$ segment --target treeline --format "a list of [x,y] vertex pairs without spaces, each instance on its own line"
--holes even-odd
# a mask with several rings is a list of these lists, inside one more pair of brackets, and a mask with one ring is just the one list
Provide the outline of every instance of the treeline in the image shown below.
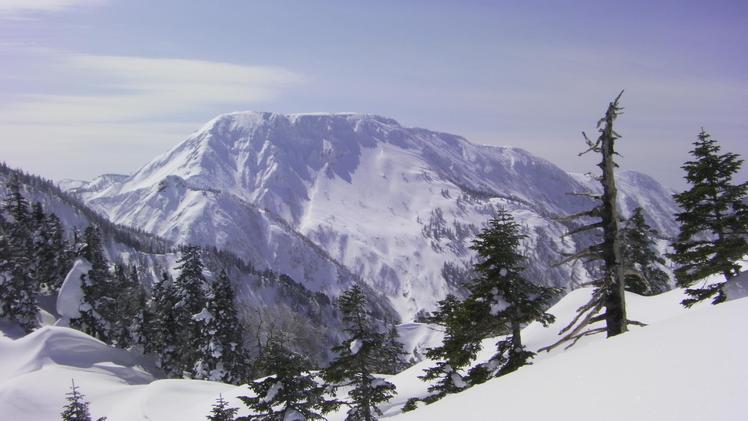
[[51,181],[35,175],[26,173],[22,170],[10,168],[6,163],[0,161],[0,174],[10,180],[15,180],[16,184],[28,186],[40,192],[59,199],[61,203],[68,206],[90,223],[98,226],[104,237],[133,248],[144,253],[153,254],[163,254],[173,251],[174,247],[171,242],[143,230],[113,223],[85,205],[75,196],[64,191]]
[[62,223],[55,213],[45,213],[41,203],[37,202],[31,206],[22,192],[19,178],[14,176],[7,182],[7,193],[0,208],[0,317],[18,323],[27,333],[38,327],[38,306],[37,297],[41,294],[56,294],[72,265],[80,245],[78,235],[74,234],[72,239],[67,237]]

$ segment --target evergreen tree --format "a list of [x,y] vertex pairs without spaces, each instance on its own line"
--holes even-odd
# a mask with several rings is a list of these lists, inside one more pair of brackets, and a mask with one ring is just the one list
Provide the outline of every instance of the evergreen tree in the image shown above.
[[91,416],[89,410],[88,403],[85,398],[78,390],[78,389],[73,380],[70,392],[66,394],[66,399],[68,403],[65,406],[61,415],[63,421],[91,421]]
[[179,301],[173,281],[165,272],[161,281],[154,285],[151,312],[151,323],[147,324],[145,351],[157,354],[157,365],[170,377],[182,377],[181,356],[181,349],[178,345],[182,343],[180,336],[183,326],[179,326],[175,318],[174,306]]
[[339,386],[350,387],[347,420],[363,420],[370,421],[382,414],[377,405],[390,400],[395,394],[395,385],[374,375],[377,367],[392,367],[392,358],[404,353],[401,345],[392,339],[392,334],[379,332],[373,324],[364,293],[360,286],[355,285],[340,296],[339,306],[345,326],[344,331],[348,338],[339,345],[332,348],[337,357],[324,372],[324,379]]
[[29,203],[21,191],[21,182],[19,176],[15,175],[8,181],[7,185],[8,193],[5,199],[4,208],[10,215],[15,223],[20,225],[27,229],[30,227],[30,220]]
[[[66,403],[61,414],[62,421],[91,421],[91,416],[89,410],[89,403],[85,400],[85,396],[78,391],[78,386],[72,381],[71,391],[66,394],[67,405]],[[97,418],[97,421],[106,421],[106,417]]]
[[[425,381],[437,381],[428,387],[429,396],[422,400],[429,403],[440,399],[448,394],[460,392],[469,386],[461,370],[469,365],[481,348],[480,342],[490,330],[486,323],[477,316],[480,312],[479,305],[474,301],[461,302],[453,295],[448,295],[445,299],[439,302],[437,310],[426,321],[444,327],[444,338],[441,345],[427,350],[426,355],[429,359],[436,361],[436,365],[425,370],[425,375],[418,377]],[[416,400],[412,400],[407,406],[414,409]]]
[[146,290],[139,277],[137,267],[133,265],[131,268],[128,287],[126,296],[127,304],[125,311],[130,318],[127,324],[126,323],[130,345],[145,345],[147,325],[149,322],[149,311]]
[[654,295],[670,290],[670,277],[661,267],[665,264],[665,260],[658,252],[655,240],[658,236],[658,232],[647,224],[642,213],[642,208],[638,207],[625,223],[621,231],[622,239],[622,253],[629,270],[625,276],[626,290],[642,295]]
[[44,252],[40,251],[37,258],[41,269],[38,281],[45,283],[52,293],[56,293],[59,289],[68,273],[72,267],[74,260],[74,256],[70,251],[70,245],[65,236],[65,230],[58,216],[53,213],[51,213],[46,216],[43,226],[44,234],[40,235],[46,245]]
[[376,369],[378,373],[391,375],[396,374],[406,369],[411,365],[406,359],[408,353],[403,350],[403,345],[399,340],[399,336],[395,326],[391,325],[388,330],[383,343],[380,349],[381,359],[382,361]]
[[146,306],[145,299],[145,291],[139,279],[136,266],[132,266],[129,270],[122,264],[116,264],[110,285],[110,294],[114,299],[114,306],[110,309],[113,313],[105,315],[111,326],[111,336],[112,344],[121,348],[125,348],[140,343],[143,315]]
[[324,419],[323,414],[335,409],[340,405],[337,401],[325,398],[326,388],[321,382],[318,375],[310,372],[312,365],[308,357],[294,352],[287,348],[277,339],[271,338],[258,362],[262,370],[273,374],[262,380],[250,383],[249,387],[254,396],[242,396],[238,398],[253,412],[253,415],[238,418],[237,421],[300,421],[320,419]]
[[5,266],[0,274],[0,317],[19,324],[27,333],[38,327],[37,315],[38,309],[35,295],[38,291],[38,285],[34,278],[33,261],[32,257],[34,250],[30,228],[31,223],[28,207],[28,203],[21,192],[20,182],[15,176],[8,184],[8,194],[5,199],[3,208],[12,217],[12,221],[3,221],[3,243],[0,247],[4,248],[3,256],[0,265]]
[[234,421],[238,408],[229,407],[228,402],[223,399],[220,394],[216,402],[213,406],[211,412],[207,417],[208,421]]
[[686,172],[685,178],[692,187],[688,190],[673,196],[683,211],[675,215],[681,225],[679,234],[673,246],[674,251],[669,257],[680,266],[674,271],[678,284],[686,289],[689,297],[681,302],[688,307],[700,301],[713,297],[712,304],[723,302],[726,298],[723,288],[724,282],[693,287],[699,281],[713,274],[721,274],[728,280],[737,275],[740,269],[738,261],[748,254],[748,243],[745,238],[748,231],[748,206],[745,201],[748,188],[748,183],[735,184],[732,179],[739,171],[743,162],[737,154],[731,153],[720,154],[720,145],[702,129],[691,153],[695,160],[684,163],[682,167]]
[[192,317],[200,326],[200,337],[198,349],[198,359],[193,368],[193,377],[197,379],[204,379],[233,384],[239,384],[244,381],[248,373],[247,355],[243,346],[243,340],[234,302],[234,292],[226,272],[222,271],[218,278],[211,286],[206,306],[203,311]]
[[[177,263],[176,269],[181,271],[174,282],[174,291],[177,301],[171,308],[174,322],[180,331],[175,346],[179,350],[181,371],[186,375],[190,375],[196,362],[199,358],[198,351],[200,344],[200,324],[192,318],[202,311],[206,303],[206,296],[207,282],[203,274],[204,267],[200,255],[200,248],[192,246],[182,248],[180,258]],[[163,312],[169,309],[162,309]]]
[[104,254],[100,230],[95,225],[91,225],[84,231],[84,244],[81,251],[82,256],[91,264],[91,269],[83,277],[81,284],[83,295],[83,301],[80,307],[80,318],[71,319],[70,325],[107,343],[113,343],[113,320],[116,314],[117,304],[117,290],[109,272],[109,264]]
[[545,312],[558,290],[540,286],[528,281],[522,275],[526,258],[518,251],[522,241],[526,236],[520,232],[520,227],[506,210],[500,209],[474,241],[471,248],[476,251],[479,260],[474,267],[478,277],[466,287],[471,291],[468,301],[477,303],[479,319],[489,321],[494,326],[495,332],[509,330],[510,334],[497,343],[497,352],[488,363],[473,373],[473,379],[502,375],[513,371],[525,364],[535,354],[526,350],[521,339],[521,327],[535,320],[546,326],[554,320],[553,316]]

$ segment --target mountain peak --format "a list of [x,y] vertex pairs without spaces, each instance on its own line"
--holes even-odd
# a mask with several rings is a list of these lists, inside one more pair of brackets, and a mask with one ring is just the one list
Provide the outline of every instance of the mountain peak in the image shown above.
[[302,124],[306,123],[311,124],[325,122],[342,122],[354,123],[362,121],[376,122],[382,124],[395,127],[402,127],[397,121],[391,118],[369,113],[351,112],[318,112],[296,113],[280,113],[248,110],[246,111],[237,111],[218,115],[203,126],[197,133],[206,132],[218,128],[248,129],[262,125],[285,123],[292,125]]

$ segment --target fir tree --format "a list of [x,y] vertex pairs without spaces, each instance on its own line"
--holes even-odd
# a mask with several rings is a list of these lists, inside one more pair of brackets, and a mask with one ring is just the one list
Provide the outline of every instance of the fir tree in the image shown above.
[[739,171],[743,162],[737,154],[731,153],[720,154],[720,145],[702,129],[691,153],[695,160],[684,163],[682,167],[686,172],[685,180],[692,186],[689,190],[676,194],[674,198],[683,211],[675,215],[680,225],[680,232],[673,246],[674,251],[669,257],[680,266],[674,271],[678,284],[686,289],[689,298],[683,300],[682,304],[688,307],[698,302],[713,297],[712,304],[723,302],[726,298],[723,288],[724,282],[692,287],[699,281],[713,274],[721,274],[728,280],[737,275],[740,269],[738,261],[748,254],[748,243],[745,238],[748,231],[748,206],[745,201],[748,188],[748,183],[735,184],[732,179]]
[[21,326],[28,333],[38,326],[37,317],[38,309],[35,295],[38,291],[38,284],[34,278],[34,268],[32,256],[34,252],[32,237],[30,229],[30,217],[28,209],[28,203],[21,192],[20,181],[15,176],[8,184],[8,191],[3,208],[12,217],[12,221],[3,221],[3,260],[0,264],[4,267],[0,275],[0,316]]
[[174,307],[178,301],[176,290],[173,280],[164,272],[161,281],[154,285],[151,313],[151,323],[147,324],[145,351],[157,354],[157,365],[170,377],[182,377],[181,354],[179,344],[182,343],[180,336],[183,327],[178,325],[175,316]]
[[190,375],[198,358],[198,349],[200,345],[200,324],[192,318],[202,311],[206,303],[206,296],[207,282],[203,274],[204,267],[200,255],[200,248],[192,246],[182,248],[180,258],[177,262],[177,268],[180,272],[174,282],[174,292],[177,302],[171,307],[174,322],[179,329],[179,333],[175,344],[180,353],[180,368],[185,375]]
[[129,270],[122,264],[116,264],[110,285],[109,295],[114,298],[113,305],[109,310],[113,313],[104,315],[111,326],[111,338],[112,344],[121,348],[126,348],[139,343],[142,331],[143,313],[145,309],[145,291],[139,279],[136,266],[132,266]]
[[473,379],[502,375],[513,371],[525,364],[535,354],[525,349],[521,339],[521,327],[535,320],[546,326],[554,320],[553,316],[545,312],[558,290],[537,285],[524,278],[522,274],[526,260],[519,250],[522,241],[526,236],[520,232],[520,227],[506,210],[500,209],[474,241],[471,248],[476,251],[479,260],[474,267],[478,277],[466,287],[470,290],[469,302],[475,302],[480,310],[478,319],[489,321],[494,327],[496,333],[509,329],[510,335],[497,343],[497,352],[488,363],[473,373]]
[[21,182],[19,176],[15,175],[8,181],[7,185],[8,193],[5,199],[4,208],[12,217],[14,222],[28,229],[30,226],[30,220],[29,203],[21,191]]
[[[428,368],[420,379],[433,382],[428,388],[429,396],[421,400],[430,403],[440,399],[448,394],[460,392],[469,386],[461,370],[469,365],[481,348],[480,342],[490,329],[485,322],[477,316],[480,312],[479,307],[475,301],[460,302],[454,295],[448,295],[445,299],[439,302],[437,310],[426,321],[444,327],[444,338],[441,345],[427,350],[426,355],[429,359],[436,361],[436,365]],[[414,408],[417,400],[413,400],[408,406]]]
[[321,382],[318,375],[310,372],[312,366],[308,357],[294,352],[287,348],[277,339],[271,338],[257,363],[263,371],[273,374],[262,380],[250,383],[249,387],[254,396],[242,396],[238,398],[253,412],[253,415],[237,418],[238,421],[260,420],[265,421],[300,421],[320,419],[324,419],[323,414],[335,409],[340,405],[337,401],[325,398],[326,388]]
[[220,394],[216,402],[213,406],[211,412],[207,417],[208,421],[234,421],[238,408],[229,407],[228,402],[224,400]]
[[248,373],[247,355],[243,346],[243,340],[234,302],[234,292],[226,272],[222,271],[218,278],[211,286],[206,306],[203,311],[192,317],[200,326],[200,336],[198,350],[198,359],[193,368],[193,377],[197,379],[204,379],[233,384],[239,384],[244,381]]
[[[91,421],[91,416],[89,410],[89,403],[85,400],[85,396],[78,391],[78,386],[72,381],[71,391],[66,394],[67,405],[66,403],[61,414],[62,421]],[[106,417],[97,418],[97,421],[106,421]]]
[[70,245],[66,238],[64,228],[59,218],[54,213],[50,213],[46,217],[43,223],[43,232],[39,236],[45,245],[43,252],[41,249],[37,256],[37,264],[40,268],[38,271],[38,281],[45,284],[52,293],[56,293],[73,265],[74,257],[70,252]]
[[133,265],[130,271],[129,282],[125,297],[127,303],[125,311],[130,320],[125,324],[128,334],[130,345],[145,345],[148,320],[149,315],[148,308],[147,294],[144,286],[140,280],[137,267]]
[[345,326],[344,331],[348,338],[339,345],[332,348],[337,357],[324,372],[324,379],[339,386],[350,387],[347,420],[363,420],[370,421],[382,414],[377,405],[390,400],[395,394],[395,385],[374,375],[376,367],[391,367],[393,358],[398,357],[397,353],[403,354],[402,346],[393,339],[392,335],[379,332],[373,324],[367,306],[366,298],[360,286],[355,285],[340,296],[339,306]]
[[91,225],[84,231],[84,245],[81,251],[82,256],[90,262],[92,268],[83,276],[81,287],[83,294],[83,301],[80,307],[80,317],[71,320],[70,325],[109,344],[113,341],[113,319],[116,314],[116,304],[117,292],[109,272],[109,264],[104,254],[100,230],[95,225]]
[[625,276],[626,290],[642,295],[654,295],[667,291],[670,287],[670,277],[661,267],[666,263],[663,257],[658,252],[655,240],[659,235],[657,231],[647,224],[643,215],[642,208],[638,207],[625,223],[621,231],[622,239],[622,255],[629,269]]
[[88,406],[89,405],[85,398],[78,390],[78,389],[73,380],[71,388],[71,392],[67,393],[66,398],[67,402],[61,414],[63,421],[91,421],[91,418]]

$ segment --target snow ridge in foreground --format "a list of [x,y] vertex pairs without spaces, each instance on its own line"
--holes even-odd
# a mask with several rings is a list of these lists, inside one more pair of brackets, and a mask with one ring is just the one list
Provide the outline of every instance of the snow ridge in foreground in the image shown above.
[[[495,419],[499,411],[507,419],[638,420],[677,419],[683,421],[711,419],[726,420],[745,419],[748,403],[741,394],[748,375],[748,366],[743,355],[748,343],[744,322],[748,317],[748,299],[740,299],[716,306],[705,304],[686,311],[679,304],[684,292],[676,290],[655,297],[627,296],[630,316],[649,325],[643,328],[635,327],[627,334],[607,340],[600,336],[588,338],[570,350],[539,354],[532,365],[410,413],[399,414],[401,406],[409,397],[424,396],[427,385],[416,378],[430,362],[425,361],[387,380],[397,385],[398,396],[384,407],[385,415],[410,420]],[[63,327],[47,326],[16,340],[0,335],[0,413],[8,419],[39,420],[57,419],[72,377],[91,402],[91,412],[97,416],[107,416],[110,421],[131,420],[204,420],[219,393],[235,407],[244,408],[236,397],[248,393],[247,388],[212,382],[189,380],[156,380],[144,367],[148,363],[125,351],[114,349],[80,332]],[[532,350],[551,343],[562,325],[589,296],[589,290],[577,290],[568,295],[550,310],[559,320],[548,329],[532,323],[522,331],[527,344]],[[411,332],[419,338],[403,338],[413,343],[423,339],[423,329],[410,325],[400,333]],[[493,340],[486,340],[482,358],[492,355]],[[346,415],[342,412],[329,415],[329,420],[342,420]]]

